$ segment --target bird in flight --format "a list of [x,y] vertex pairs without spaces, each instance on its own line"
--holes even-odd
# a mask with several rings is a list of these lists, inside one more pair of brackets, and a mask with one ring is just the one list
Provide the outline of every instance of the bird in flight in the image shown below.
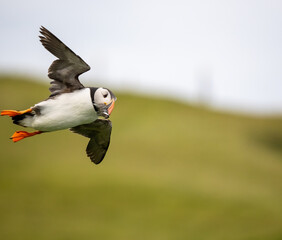
[[85,87],[79,82],[78,76],[90,69],[89,65],[69,48],[52,33],[42,26],[40,29],[40,40],[44,47],[51,53],[58,58],[50,66],[48,72],[48,77],[52,79],[50,90],[51,94],[47,99],[36,104],[34,106],[22,111],[10,110],[5,110],[1,111],[1,116],[10,116],[14,124],[35,129],[35,132],[17,131],[12,135],[11,139],[15,142],[19,141],[25,138],[48,132],[66,129],[70,129],[72,132],[80,134],[90,139],[86,149],[86,153],[95,164],[99,164],[103,159],[109,146],[112,127],[112,122],[108,119],[114,107],[116,99],[115,95],[109,89],[100,87]]

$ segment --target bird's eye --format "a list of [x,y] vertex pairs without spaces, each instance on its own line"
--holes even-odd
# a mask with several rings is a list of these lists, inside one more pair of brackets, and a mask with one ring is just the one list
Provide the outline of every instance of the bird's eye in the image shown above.
[[105,99],[108,95],[108,92],[104,93],[103,92],[103,96]]

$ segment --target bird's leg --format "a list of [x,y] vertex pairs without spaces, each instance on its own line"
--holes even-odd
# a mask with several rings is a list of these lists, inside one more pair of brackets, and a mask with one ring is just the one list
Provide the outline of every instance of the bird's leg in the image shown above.
[[24,114],[32,111],[32,109],[30,108],[22,111],[10,110],[5,110],[1,111],[1,116],[6,116],[4,115],[8,116],[13,117],[15,116]]
[[40,134],[43,132],[41,131],[31,132],[31,133],[24,131],[17,131],[11,136],[13,137],[9,138],[13,140],[13,142],[17,142],[27,137],[30,137],[35,135]]

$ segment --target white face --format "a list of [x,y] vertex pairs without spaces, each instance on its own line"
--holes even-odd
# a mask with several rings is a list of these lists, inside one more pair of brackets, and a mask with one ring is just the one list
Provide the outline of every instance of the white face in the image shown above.
[[103,88],[98,88],[95,92],[94,96],[94,100],[95,104],[100,105],[106,105],[110,104],[112,98],[110,93],[107,89]]

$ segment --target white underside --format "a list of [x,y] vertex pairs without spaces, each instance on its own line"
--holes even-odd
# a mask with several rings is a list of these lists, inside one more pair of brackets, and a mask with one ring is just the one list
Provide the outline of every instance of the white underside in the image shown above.
[[92,104],[89,87],[84,89],[75,91],[71,93],[66,93],[56,96],[55,98],[46,100],[39,103],[33,107],[40,107],[40,115],[36,115],[32,117],[25,118],[21,123],[26,126],[42,131],[54,131],[59,130],[66,129],[80,125],[90,123],[97,119],[97,115]]

